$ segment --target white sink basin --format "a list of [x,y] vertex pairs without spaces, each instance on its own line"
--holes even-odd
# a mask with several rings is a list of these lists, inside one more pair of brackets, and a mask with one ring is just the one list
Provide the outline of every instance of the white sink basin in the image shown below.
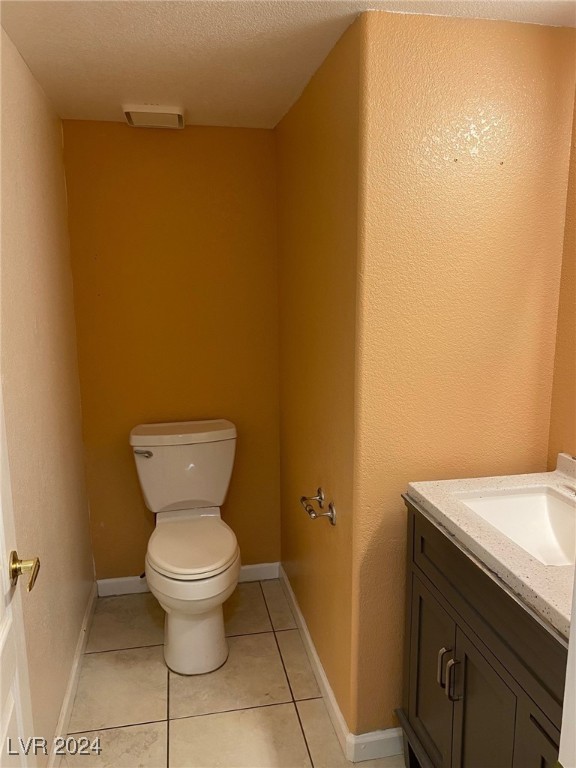
[[572,499],[545,485],[519,490],[495,490],[477,491],[454,494],[458,499],[470,509],[511,540],[545,565],[554,566],[575,565],[576,545],[576,498]]

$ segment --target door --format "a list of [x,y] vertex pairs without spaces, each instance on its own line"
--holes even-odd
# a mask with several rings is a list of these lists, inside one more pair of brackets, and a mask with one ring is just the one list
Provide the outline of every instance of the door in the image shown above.
[[[453,745],[452,768],[510,768],[513,764],[516,712],[516,696],[478,649],[459,627],[456,634],[456,660],[448,676],[447,687],[454,701]],[[518,763],[524,768],[529,768],[527,763]]]
[[[21,599],[23,593],[21,587],[13,587],[10,582],[8,565],[10,552],[16,549],[9,471],[3,409],[0,389],[0,453],[1,475],[0,516],[0,587],[2,594],[0,602],[0,765],[4,768],[32,768],[37,765],[30,743],[25,742],[34,735],[32,724],[31,706],[25,646]],[[24,745],[19,742],[19,738],[23,739]]]
[[413,581],[411,615],[409,691],[408,716],[410,722],[432,762],[438,768],[448,768],[451,763],[453,704],[448,695],[446,684],[446,667],[454,655],[456,635],[456,624],[428,589],[415,575]]
[[515,750],[513,768],[554,768],[557,764],[559,753],[559,732],[537,707],[527,698],[519,700],[516,728]]

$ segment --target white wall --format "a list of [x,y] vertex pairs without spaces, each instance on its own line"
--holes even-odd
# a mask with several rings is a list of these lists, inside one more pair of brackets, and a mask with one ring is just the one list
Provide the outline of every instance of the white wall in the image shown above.
[[1,213],[1,350],[2,380],[17,543],[21,557],[40,556],[41,570],[36,586],[30,594],[23,592],[24,615],[33,707],[35,735],[52,739],[57,723],[86,606],[94,577],[88,525],[88,505],[84,475],[72,286],[69,254],[61,122],[11,41],[2,30]]

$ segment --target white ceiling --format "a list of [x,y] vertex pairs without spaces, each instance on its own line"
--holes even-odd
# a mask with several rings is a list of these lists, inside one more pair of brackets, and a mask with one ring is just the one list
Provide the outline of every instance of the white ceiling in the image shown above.
[[121,104],[155,104],[183,106],[188,124],[258,127],[272,128],[290,107],[339,37],[360,11],[369,9],[509,20],[576,27],[576,3],[572,0],[165,0],[1,0],[2,24],[62,118],[123,121]]

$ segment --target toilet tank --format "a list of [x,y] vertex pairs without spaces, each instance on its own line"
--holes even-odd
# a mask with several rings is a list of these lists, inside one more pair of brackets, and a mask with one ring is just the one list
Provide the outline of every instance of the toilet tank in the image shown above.
[[228,420],[204,420],[137,425],[130,433],[130,439],[140,483],[147,507],[156,513],[174,510],[208,507],[220,507],[224,501],[229,486],[234,460],[236,441],[236,427]]

